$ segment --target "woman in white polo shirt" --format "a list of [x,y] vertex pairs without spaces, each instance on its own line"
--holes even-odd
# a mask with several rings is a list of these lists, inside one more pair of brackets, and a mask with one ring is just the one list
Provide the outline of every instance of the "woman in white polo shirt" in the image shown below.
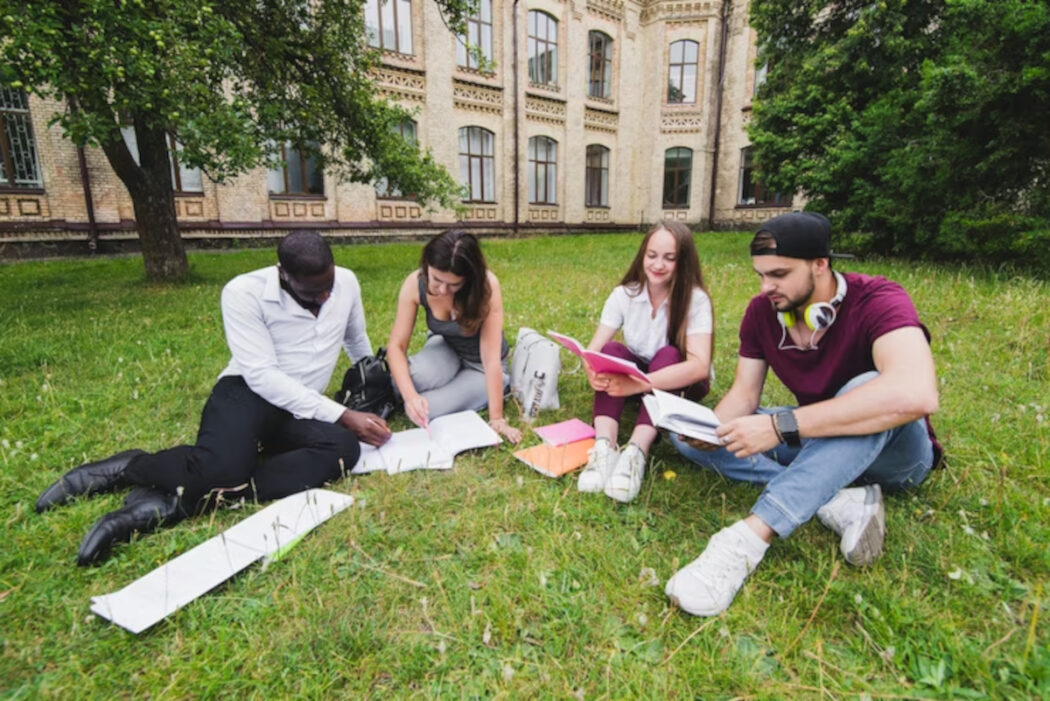
[[[588,379],[595,392],[594,415],[596,442],[578,479],[579,491],[600,492],[620,502],[630,502],[638,495],[644,474],[648,451],[658,434],[643,405],[626,447],[616,449],[620,419],[627,399],[647,392],[652,388],[683,394],[696,402],[708,393],[712,354],[713,322],[711,302],[705,290],[700,263],[691,231],[682,222],[661,222],[647,233],[627,273],[606,300],[598,327],[587,348],[633,361],[648,375],[649,382],[619,374],[594,373],[588,370]],[[623,343],[612,340],[618,331],[622,330]]]

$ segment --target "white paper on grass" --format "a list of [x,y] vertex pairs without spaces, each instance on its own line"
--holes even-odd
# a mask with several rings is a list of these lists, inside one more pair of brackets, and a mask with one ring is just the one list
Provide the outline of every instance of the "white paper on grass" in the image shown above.
[[140,633],[260,559],[273,554],[296,540],[353,503],[352,496],[328,490],[313,489],[289,496],[269,505],[223,532],[150,572],[117,592],[92,597],[91,611],[133,633]]
[[389,475],[419,469],[449,469],[453,467],[455,455],[466,450],[499,444],[502,440],[475,411],[468,410],[439,417],[430,421],[428,429],[419,428],[393,433],[388,442],[378,447],[362,445],[359,459],[350,474],[363,474],[376,471],[386,471]]

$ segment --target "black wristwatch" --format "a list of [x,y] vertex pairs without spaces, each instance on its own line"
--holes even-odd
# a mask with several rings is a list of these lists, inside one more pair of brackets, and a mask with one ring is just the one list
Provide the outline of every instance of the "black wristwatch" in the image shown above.
[[797,421],[792,410],[784,410],[778,412],[773,415],[775,426],[783,441],[790,447],[800,447],[801,444]]

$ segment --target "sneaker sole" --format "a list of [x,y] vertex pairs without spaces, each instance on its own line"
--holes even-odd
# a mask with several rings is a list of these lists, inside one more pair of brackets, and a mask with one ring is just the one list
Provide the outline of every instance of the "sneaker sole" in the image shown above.
[[885,537],[885,515],[884,504],[880,498],[875,512],[865,525],[864,529],[859,533],[854,543],[850,544],[842,543],[840,548],[846,561],[855,566],[866,566],[872,564],[882,555]]

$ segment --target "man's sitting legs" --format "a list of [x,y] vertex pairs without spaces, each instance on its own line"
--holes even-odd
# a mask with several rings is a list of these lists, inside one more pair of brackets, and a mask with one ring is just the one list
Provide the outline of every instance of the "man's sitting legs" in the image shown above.
[[[786,537],[820,511],[821,521],[841,536],[840,549],[851,564],[869,564],[881,554],[885,532],[881,488],[892,492],[916,486],[924,480],[933,462],[933,451],[924,420],[920,419],[884,432],[863,436],[806,439],[796,452],[779,445],[771,454],[739,459],[724,449],[703,452],[672,436],[672,442],[685,457],[730,478],[767,483],[750,515],[778,536]],[[723,571],[714,572],[703,555],[669,580],[666,593],[677,601],[692,601],[690,612],[724,610],[755,565],[753,553],[740,546],[731,549],[734,557],[747,565],[730,569],[736,573],[732,587],[714,584],[727,578]],[[744,524],[740,522],[712,537],[709,547],[723,548],[728,539],[717,536]],[[706,592],[732,591],[708,602]],[[847,391],[869,377],[862,376],[841,391]],[[848,488],[854,481],[868,486]],[[717,601],[725,601],[720,609]]]

